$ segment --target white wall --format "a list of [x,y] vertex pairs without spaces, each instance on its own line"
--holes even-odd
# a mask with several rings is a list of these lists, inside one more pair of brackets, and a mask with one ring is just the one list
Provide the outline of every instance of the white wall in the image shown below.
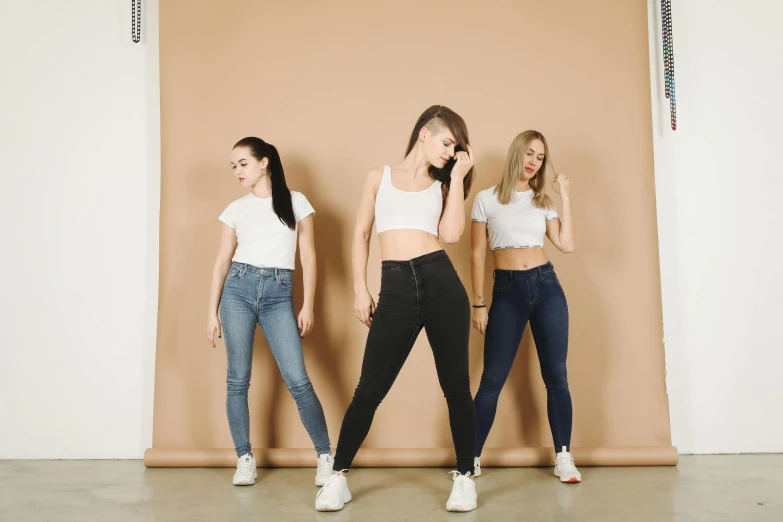
[[158,218],[160,175],[157,1],[144,0],[143,44],[131,43],[129,0],[1,0],[0,13],[0,218],[2,234],[0,264],[0,458],[140,458],[151,440],[158,260]]
[[783,452],[783,387],[777,382],[783,368],[783,318],[783,247],[783,172],[780,153],[783,137],[783,3],[778,0],[673,0],[672,7],[678,128],[674,133],[668,126],[668,104],[662,89],[660,0],[649,0],[655,163],[665,340],[673,443],[683,453]]

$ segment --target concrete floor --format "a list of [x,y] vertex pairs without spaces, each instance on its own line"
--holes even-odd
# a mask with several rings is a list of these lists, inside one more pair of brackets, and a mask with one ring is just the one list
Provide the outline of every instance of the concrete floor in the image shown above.
[[66,521],[189,521],[326,521],[330,522],[423,521],[596,521],[649,522],[726,520],[733,521],[783,521],[783,455],[747,455],[739,456],[685,456],[678,467],[644,468],[581,468],[584,482],[577,485],[560,484],[547,468],[486,469],[477,482],[479,509],[467,514],[447,513],[444,506],[452,485],[446,469],[355,469],[348,478],[354,499],[341,513],[317,513],[313,506],[317,488],[312,485],[314,469],[261,469],[255,487],[232,487],[232,469],[145,469],[141,461],[0,461],[0,522]]

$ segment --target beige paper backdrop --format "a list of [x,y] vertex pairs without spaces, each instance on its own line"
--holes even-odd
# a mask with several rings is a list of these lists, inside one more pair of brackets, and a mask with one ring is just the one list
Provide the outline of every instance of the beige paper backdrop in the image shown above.
[[[354,317],[350,261],[350,238],[362,177],[372,165],[400,161],[416,117],[432,103],[445,104],[460,113],[468,124],[478,175],[465,207],[469,210],[476,192],[498,183],[507,146],[518,132],[532,127],[547,135],[555,167],[571,178],[577,229],[577,251],[567,257],[547,247],[568,296],[571,318],[569,377],[574,406],[573,452],[581,465],[675,464],[678,456],[671,444],[665,380],[654,189],[646,5],[645,0],[426,2],[199,0],[164,0],[160,8],[162,164],[160,288],[153,447],[144,455],[147,466],[232,466],[236,463],[225,413],[226,348],[211,349],[204,338],[209,279],[219,237],[218,215],[229,202],[243,195],[228,166],[231,147],[238,139],[255,134],[279,148],[290,187],[305,193],[314,206],[319,267],[315,330],[304,342],[306,364],[325,411],[334,449],[342,418],[357,383],[367,331]],[[381,406],[356,466],[450,466],[455,462],[446,409],[426,337],[423,332],[390,394]],[[550,465],[552,457],[545,391],[528,329],[501,399],[497,418],[483,457],[486,465]],[[261,465],[312,466],[313,449],[259,329],[257,333],[250,391],[251,439]],[[470,242],[468,234],[447,249],[466,287],[470,289]],[[471,374],[474,394],[482,371],[483,336],[471,331]],[[368,270],[370,289],[377,294],[380,278],[378,243],[373,238]],[[487,259],[486,289],[491,289],[491,257]],[[301,302],[301,275],[297,273],[297,311]]]

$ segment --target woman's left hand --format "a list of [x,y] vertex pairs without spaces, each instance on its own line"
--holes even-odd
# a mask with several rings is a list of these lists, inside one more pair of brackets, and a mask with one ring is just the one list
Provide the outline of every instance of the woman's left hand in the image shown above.
[[570,188],[569,183],[570,183],[568,179],[565,175],[561,173],[556,176],[554,183],[558,184],[560,188],[560,193],[561,197],[569,195],[569,190]]
[[314,314],[312,308],[302,308],[298,318],[298,326],[300,330],[300,337],[304,337],[311,332],[314,324]]
[[472,150],[469,144],[467,146],[467,151],[458,151],[455,155],[456,162],[451,171],[451,179],[457,179],[462,180],[474,165],[474,160]]

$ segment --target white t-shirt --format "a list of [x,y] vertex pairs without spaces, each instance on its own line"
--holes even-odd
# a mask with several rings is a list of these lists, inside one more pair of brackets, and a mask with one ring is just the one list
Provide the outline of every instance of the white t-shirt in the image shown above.
[[511,248],[543,248],[547,221],[559,218],[555,208],[548,209],[538,208],[532,202],[533,191],[514,192],[511,201],[505,205],[499,203],[494,187],[478,192],[475,198],[471,217],[473,221],[487,224],[488,235],[491,250]]
[[[232,260],[239,263],[244,263],[257,267],[295,269],[298,224],[293,231],[285,225],[274,212],[271,197],[262,199],[249,192],[249,194],[229,204],[218,219],[235,230],[238,244]],[[315,212],[312,206],[303,194],[295,191],[290,191],[296,223]]]

